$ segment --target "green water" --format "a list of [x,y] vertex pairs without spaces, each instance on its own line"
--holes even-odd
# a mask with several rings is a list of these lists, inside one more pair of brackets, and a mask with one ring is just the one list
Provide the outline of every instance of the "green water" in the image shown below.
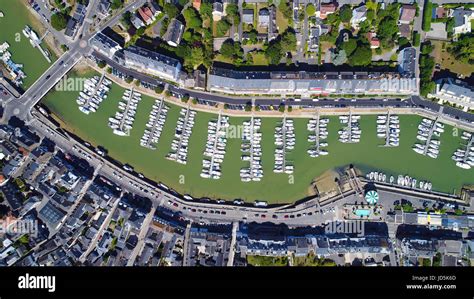
[[[108,97],[95,114],[85,115],[79,111],[75,101],[79,92],[61,92],[55,91],[47,95],[44,102],[72,131],[84,139],[108,149],[110,155],[124,163],[128,163],[151,179],[162,182],[182,193],[188,193],[196,197],[201,196],[229,199],[241,198],[250,201],[257,199],[275,203],[291,202],[307,196],[308,188],[313,179],[328,169],[347,166],[351,163],[363,171],[376,170],[396,175],[401,174],[432,182],[434,190],[451,193],[459,190],[463,184],[474,183],[474,170],[465,170],[457,167],[450,157],[462,140],[452,135],[452,127],[446,126],[446,132],[442,135],[439,159],[435,160],[415,153],[411,148],[416,141],[417,127],[422,118],[416,116],[400,115],[400,127],[401,131],[400,146],[396,148],[380,147],[384,140],[376,138],[376,116],[362,116],[360,126],[363,131],[360,144],[343,144],[338,141],[337,131],[342,127],[337,117],[330,117],[328,144],[329,155],[316,158],[310,158],[306,152],[310,145],[306,137],[311,133],[306,130],[307,119],[295,119],[296,147],[287,157],[294,162],[295,170],[293,180],[286,174],[273,174],[274,156],[274,130],[281,118],[264,118],[262,122],[262,143],[264,176],[262,181],[245,183],[240,181],[239,170],[248,164],[240,159],[240,139],[232,138],[228,140],[226,155],[222,164],[222,175],[220,181],[200,178],[202,157],[207,137],[207,124],[210,119],[218,116],[208,113],[198,113],[192,135],[190,139],[187,165],[182,165],[165,159],[165,155],[169,152],[180,108],[172,104],[156,151],[140,147],[139,141],[143,133],[154,99],[145,96],[138,107],[135,123],[129,137],[115,136],[107,125],[107,121],[116,111],[124,89],[114,84]],[[240,125],[247,118],[230,118],[230,125]]]

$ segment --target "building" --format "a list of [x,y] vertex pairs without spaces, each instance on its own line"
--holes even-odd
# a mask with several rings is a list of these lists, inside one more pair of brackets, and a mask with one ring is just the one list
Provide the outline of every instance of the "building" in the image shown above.
[[138,29],[144,26],[145,26],[144,22],[134,14],[133,13],[130,19],[130,21],[135,28]]
[[471,32],[471,22],[474,18],[474,10],[457,9],[452,12],[452,16],[454,19],[454,25],[453,32],[454,30],[454,35],[457,35]]
[[137,11],[141,18],[145,23],[146,25],[150,25],[155,21],[155,17],[153,13],[149,7],[143,6],[145,7],[140,7]]
[[376,33],[374,32],[370,32],[368,33],[367,34],[367,38],[369,42],[372,49],[375,49],[380,47],[380,40],[376,37]]
[[100,19],[104,19],[108,17],[110,14],[110,10],[111,4],[109,0],[101,0],[99,3],[97,10],[97,15]]
[[175,19],[173,19],[169,25],[165,34],[163,38],[170,46],[177,47],[181,41],[182,36],[184,31],[184,26],[179,20]]
[[126,67],[137,70],[137,71],[150,74],[168,80],[177,81],[181,70],[181,63],[176,59],[154,52],[134,46],[130,46],[118,55],[116,55],[117,59],[121,61]]
[[213,21],[220,21],[224,15],[224,8],[223,3],[219,2],[214,2],[213,5],[213,9],[212,13],[213,17]]
[[107,57],[113,57],[117,51],[121,50],[122,48],[119,44],[109,37],[101,32],[99,32],[90,40],[90,44],[93,49],[101,54],[102,54]]
[[448,78],[444,80],[437,82],[436,89],[435,93],[427,95],[430,97],[439,99],[443,103],[445,102],[454,105],[462,107],[466,111],[474,109],[474,89],[468,85],[461,83],[461,81]]
[[243,11],[242,22],[248,24],[253,24],[254,22],[254,10],[252,9],[244,9]]
[[270,21],[270,13],[268,9],[266,8],[262,8],[261,10],[260,8],[258,19],[258,25],[262,27],[269,27]]
[[337,3],[335,2],[332,2],[328,3],[322,3],[320,6],[319,16],[321,19],[325,19],[327,16],[328,15],[336,12],[337,8]]
[[400,51],[398,55],[398,69],[401,75],[405,77],[413,78],[415,77],[416,67],[416,49],[412,47],[408,47]]
[[380,94],[404,94],[409,95],[417,93],[417,84],[414,83],[414,77],[402,76],[398,73],[375,74],[364,72],[355,73],[351,72],[332,73],[312,72],[274,72],[256,71],[250,72],[216,68],[212,68],[208,77],[208,91],[212,91],[237,95],[251,94],[256,95],[269,95],[267,94],[279,95],[296,94],[304,96],[319,95],[325,96],[339,94],[359,94],[363,95]]
[[364,6],[358,7],[352,10],[352,17],[350,21],[351,23],[352,28],[357,29],[359,28],[359,24],[367,19],[367,8],[364,4]]
[[409,24],[413,22],[416,15],[416,10],[415,6],[405,4],[401,6],[400,13],[399,24]]

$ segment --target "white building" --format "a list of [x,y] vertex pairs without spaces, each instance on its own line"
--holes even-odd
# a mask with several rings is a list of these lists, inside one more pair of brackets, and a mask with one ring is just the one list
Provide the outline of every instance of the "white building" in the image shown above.
[[462,84],[459,80],[446,79],[438,83],[436,87],[436,92],[433,94],[429,94],[428,97],[433,98],[439,99],[441,103],[447,102],[447,103],[462,107],[464,111],[468,111],[470,109],[474,109],[474,89],[466,84]]
[[453,30],[454,30],[454,34],[457,35],[471,32],[471,22],[474,18],[474,10],[457,9],[453,11],[452,16],[454,18],[454,22],[455,22]]
[[359,24],[367,19],[367,9],[365,5],[354,9],[352,13],[351,24],[352,28],[357,29],[359,28]]

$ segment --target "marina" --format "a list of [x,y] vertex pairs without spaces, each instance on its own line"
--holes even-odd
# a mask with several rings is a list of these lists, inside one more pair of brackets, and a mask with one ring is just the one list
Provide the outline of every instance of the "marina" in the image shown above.
[[156,100],[149,115],[149,119],[146,125],[146,128],[142,137],[140,140],[140,145],[149,149],[156,150],[156,145],[158,144],[166,119],[167,114],[169,107],[164,103],[163,99],[159,99],[161,100]]
[[242,182],[248,182],[253,181],[258,182],[263,178],[262,155],[262,148],[261,146],[262,134],[260,131],[262,120],[259,118],[255,118],[252,116],[250,120],[244,121],[243,125],[243,129],[241,149],[242,155],[241,157],[242,161],[248,162],[249,166],[245,167],[240,170],[240,177]]
[[203,162],[202,169],[200,176],[204,178],[220,179],[221,175],[221,163],[223,162],[226,151],[227,137],[227,130],[229,127],[229,116],[223,116],[220,112],[217,120],[210,120],[208,124],[208,137],[206,143],[206,147],[204,153],[205,158],[201,161]]
[[116,112],[114,117],[109,117],[109,127],[113,129],[113,133],[120,136],[129,136],[135,120],[135,116],[138,104],[141,100],[142,95],[132,89],[127,89],[122,97],[122,101],[119,102],[118,107],[119,111]]
[[452,159],[456,162],[456,166],[457,166],[463,169],[471,169],[471,167],[474,167],[474,137],[472,133],[468,132],[463,132],[461,138],[461,139],[466,140],[467,140],[467,144],[464,145],[460,148],[455,151],[452,157]]
[[30,26],[26,25],[22,32],[23,33],[25,37],[29,39],[30,43],[33,47],[33,48],[37,48],[49,64],[50,62],[51,64],[51,55],[48,51],[43,49],[41,45],[44,38],[49,32],[50,31],[46,31],[46,32],[40,39],[38,36],[32,29]]
[[196,115],[196,111],[191,110],[188,106],[188,108],[182,108],[180,112],[180,116],[177,122],[174,136],[175,138],[172,142],[171,147],[171,151],[166,157],[167,159],[175,161],[181,164],[186,164],[188,159],[189,138],[190,138],[194,124],[194,119]]
[[399,117],[388,112],[386,115],[378,115],[376,123],[377,123],[377,138],[382,138],[386,141],[383,146],[388,147],[395,147],[399,146],[400,136],[400,130]]
[[82,113],[87,114],[96,112],[103,100],[107,99],[109,88],[110,90],[111,81],[106,78],[103,74],[101,77],[95,76],[84,81],[83,91],[80,92],[77,98],[76,102],[78,105],[79,109]]
[[[383,147],[377,135],[377,115],[362,115],[358,123],[364,135],[359,143],[344,144],[338,141],[338,132],[345,124],[340,123],[337,116],[328,116],[321,114],[321,119],[327,118],[327,138],[320,141],[329,145],[320,149],[327,150],[330,154],[320,159],[311,158],[307,153],[310,143],[304,142],[314,131],[308,131],[308,124],[316,115],[310,118],[302,118],[292,117],[296,138],[303,142],[296,142],[294,149],[287,153],[286,158],[292,161],[294,167],[294,184],[289,184],[288,177],[274,172],[275,128],[281,124],[283,116],[261,118],[261,125],[258,131],[261,135],[261,170],[265,175],[256,183],[241,182],[240,172],[242,168],[250,168],[249,161],[243,161],[241,155],[242,137],[240,133],[244,126],[244,122],[250,122],[251,117],[229,117],[229,133],[227,140],[225,157],[220,165],[222,173],[219,180],[208,179],[200,177],[203,167],[203,153],[206,148],[209,122],[218,118],[218,114],[197,112],[192,134],[189,140],[186,166],[165,158],[175,137],[176,125],[183,107],[170,103],[166,103],[169,108],[157,149],[153,151],[139,145],[156,98],[144,95],[137,110],[133,129],[127,139],[113,134],[107,126],[107,119],[114,114],[125,89],[113,83],[107,99],[96,113],[85,115],[75,108],[75,99],[78,95],[78,91],[52,91],[43,102],[52,112],[56,119],[68,130],[92,144],[100,145],[107,149],[110,155],[122,163],[127,163],[150,179],[161,182],[183,194],[190,194],[193,198],[203,197],[229,199],[241,198],[246,201],[265,199],[270,203],[285,202],[296,200],[309,196],[311,182],[329,169],[339,169],[352,164],[364,175],[375,170],[387,174],[386,181],[390,179],[389,174],[408,174],[419,181],[431,182],[433,191],[450,193],[459,192],[462,185],[474,182],[474,172],[456,166],[451,157],[458,148],[461,142],[467,143],[468,139],[462,139],[464,135],[442,134],[439,140],[443,145],[437,160],[414,153],[412,147],[417,140],[418,124],[422,121],[422,117],[414,115],[399,115],[400,127],[400,145],[396,147]],[[186,185],[181,184],[180,176],[185,176]],[[450,131],[452,127],[445,124],[445,130]],[[92,73],[88,77],[93,77],[97,73]],[[396,183],[398,175],[393,175]]]
[[344,115],[339,117],[340,123],[345,125],[343,128],[338,131],[339,137],[339,141],[343,143],[356,143],[360,142],[360,138],[362,133],[362,129],[361,131],[358,121],[360,120],[360,115],[353,115],[351,112],[348,116],[344,116]]
[[274,133],[276,147],[274,156],[275,160],[275,163],[273,171],[276,173],[280,173],[293,174],[294,170],[294,166],[292,162],[288,161],[287,156],[288,152],[294,149],[296,140],[295,135],[293,121],[294,120],[283,117],[282,123],[275,128],[275,135]]
[[318,113],[314,118],[309,120],[307,126],[307,130],[312,133],[308,136],[307,141],[314,144],[314,146],[311,146],[307,151],[310,157],[315,158],[315,157],[324,156],[328,154],[328,150],[322,149],[328,147],[326,140],[328,136],[328,128],[329,118],[321,118]]
[[423,118],[421,122],[418,127],[417,139],[422,143],[414,143],[413,150],[417,153],[434,159],[438,158],[440,145],[442,143],[438,139],[444,131],[444,125],[436,120],[426,119],[428,118]]

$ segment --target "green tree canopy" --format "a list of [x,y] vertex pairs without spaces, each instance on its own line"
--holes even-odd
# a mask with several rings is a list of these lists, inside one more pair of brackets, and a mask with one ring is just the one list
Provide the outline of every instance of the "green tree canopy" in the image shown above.
[[340,9],[340,14],[339,12],[340,19],[341,21],[346,23],[351,21],[352,15],[352,10],[351,6],[346,4],[347,5],[343,5]]
[[184,9],[183,15],[185,19],[186,25],[189,28],[193,29],[197,29],[202,27],[202,22],[201,18],[198,13],[193,7],[190,7],[185,10]]
[[56,13],[51,16],[51,24],[54,29],[58,31],[64,30],[67,26],[67,20],[66,16],[61,13]]

